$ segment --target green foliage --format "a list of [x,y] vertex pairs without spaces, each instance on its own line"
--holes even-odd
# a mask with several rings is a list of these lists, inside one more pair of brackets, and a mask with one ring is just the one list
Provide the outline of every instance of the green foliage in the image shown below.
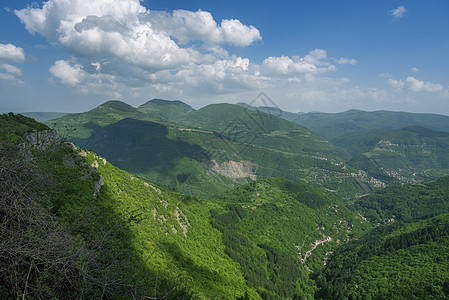
[[[217,202],[211,203],[212,225],[223,233],[223,241],[228,255],[242,266],[242,270],[248,285],[254,287],[264,299],[297,298],[302,297],[311,298],[315,292],[314,284],[308,277],[308,269],[317,270],[323,268],[323,260],[327,252],[333,251],[340,242],[357,235],[372,227],[365,222],[361,223],[356,214],[350,211],[344,202],[317,188],[307,184],[295,182],[281,178],[258,180],[239,187],[233,191],[222,194],[219,199],[223,204],[217,207]],[[302,264],[298,258],[304,258]]]
[[357,110],[350,110],[345,112],[333,114],[334,113],[314,113],[298,114],[293,118],[289,120],[312,130],[332,141],[349,133],[360,132],[367,129],[399,129],[411,126],[418,126],[428,128],[435,131],[440,131],[449,132],[449,116],[433,114],[418,114],[402,112],[379,111],[369,112]]
[[[428,179],[434,179],[449,173],[449,154],[448,150],[449,140],[449,117],[435,114],[415,114],[411,113],[382,111],[368,112],[357,110],[351,110],[337,114],[329,113],[303,113],[293,114],[273,108],[261,107],[259,110],[275,115],[310,129],[332,142],[339,154],[353,167],[366,171],[369,175],[388,183],[395,182],[405,183]],[[254,110],[257,108],[249,107]]]
[[[415,185],[391,186],[359,199],[352,208],[340,197],[358,194],[362,188],[369,191],[368,181],[351,174],[352,170],[338,160],[332,147],[304,128],[231,105],[210,106],[194,112],[182,103],[153,100],[137,110],[119,101],[110,101],[87,113],[61,118],[83,127],[77,141],[97,149],[113,163],[133,171],[138,177],[117,168],[98,155],[61,141],[44,126],[29,118],[12,114],[0,116],[0,173],[2,177],[1,202],[0,292],[8,298],[67,298],[67,294],[82,298],[90,298],[239,299],[310,299],[314,297],[332,299],[449,298],[448,256],[449,234],[449,214],[441,214],[449,211],[449,176]],[[370,174],[380,175],[381,171],[374,148],[380,140],[369,138],[354,151],[353,164],[366,167]],[[446,135],[417,127],[383,133],[400,137],[404,144],[429,143],[435,137],[441,144]],[[241,163],[259,178],[281,176],[290,178],[253,179],[226,176],[219,169],[231,162]],[[142,179],[149,178],[190,193],[181,195]],[[354,208],[360,211],[372,222],[394,224],[373,228]],[[200,193],[222,193],[206,200],[192,195]],[[420,159],[410,151],[406,156],[408,160],[420,165]],[[239,120],[230,132],[224,125],[235,117]],[[167,120],[177,119],[178,125],[156,122],[157,118]],[[223,123],[212,121],[222,115]]]
[[234,295],[241,297],[246,293],[253,299],[258,297],[254,290],[247,288],[238,264],[233,261],[225,254],[221,233],[213,228],[209,222],[210,214],[208,209],[200,199],[187,195],[176,194],[131,175],[114,167],[96,155],[87,152],[87,162],[96,166],[104,181],[104,184],[98,198],[100,204],[116,213],[119,219],[126,220],[136,220],[129,223],[128,227],[132,234],[130,243],[144,263],[146,267],[154,272],[157,277],[167,281],[166,287],[170,287],[171,278],[179,278],[179,285],[182,290],[188,290],[192,297],[199,297],[212,298],[216,296],[230,298]]
[[34,131],[42,131],[50,129],[45,125],[34,120],[34,119],[18,114],[9,113],[0,115],[0,136],[3,141],[10,139],[15,140],[22,138],[27,133]]
[[449,279],[448,269],[449,215],[445,214],[427,220],[403,224],[397,224],[378,228],[362,239],[350,243],[338,249],[326,268],[315,277],[320,289],[317,297],[329,299],[421,299],[425,298],[438,299],[445,299],[449,296],[447,286]]
[[398,186],[400,185],[391,186],[362,198],[355,203],[355,207],[360,210],[373,222],[378,222],[382,223],[391,219],[402,221],[427,217],[442,213],[449,212],[449,175],[432,181],[427,181],[421,184]]
[[[142,282],[153,276],[130,244],[130,234],[125,220],[118,218],[114,212],[98,204],[95,195],[95,186],[99,181],[99,176],[94,169],[90,168],[82,157],[75,153],[70,145],[56,140],[48,144],[42,144],[39,140],[27,139],[33,129],[47,129],[46,125],[36,125],[34,120],[11,114],[3,117],[2,129],[0,143],[0,174],[2,184],[0,190],[0,234],[1,238],[0,257],[0,290],[4,299],[49,299],[74,298],[78,299],[112,297],[121,299],[141,296],[148,293],[150,286],[141,286]],[[54,137],[50,131],[43,131],[40,136]],[[16,134],[14,139],[4,139],[12,134]]]
[[441,132],[437,132],[421,127],[414,126],[396,130],[374,129],[348,134],[339,138],[335,142],[336,147],[349,155],[351,159],[348,163],[352,166],[363,169],[377,178],[393,180],[397,182],[411,182],[424,179],[434,178],[438,177],[436,172],[448,174],[449,170],[449,133]]

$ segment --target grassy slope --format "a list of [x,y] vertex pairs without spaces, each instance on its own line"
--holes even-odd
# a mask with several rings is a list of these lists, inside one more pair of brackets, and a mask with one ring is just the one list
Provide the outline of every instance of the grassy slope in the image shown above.
[[245,142],[278,150],[298,153],[301,152],[326,153],[328,155],[332,153],[333,147],[325,140],[303,127],[274,116],[258,111],[252,111],[237,105],[227,104],[213,104],[205,107],[188,115],[184,123],[192,126],[214,131],[233,140]]
[[216,296],[230,298],[234,295],[241,296],[246,292],[255,297],[255,293],[246,287],[239,265],[232,261],[225,255],[222,243],[222,236],[218,230],[212,228],[209,222],[210,215],[208,209],[199,199],[188,196],[173,193],[134,177],[130,174],[114,167],[108,163],[104,164],[102,159],[89,152],[87,159],[90,163],[99,162],[98,171],[103,176],[105,184],[102,189],[99,199],[116,212],[123,219],[133,218],[137,221],[130,224],[130,229],[133,233],[133,245],[146,262],[147,266],[162,278],[179,278],[188,289],[194,294],[208,298]]
[[[123,280],[128,284],[135,284],[135,277],[141,286],[141,294],[134,294],[123,287],[107,287],[106,294],[127,297],[134,295],[148,295],[162,297],[175,286],[174,292],[169,297],[180,298],[187,293],[194,298],[202,298],[245,296],[259,298],[257,292],[267,299],[302,297],[310,298],[317,292],[320,297],[342,298],[346,297],[365,298],[423,297],[429,295],[438,299],[449,296],[449,278],[447,274],[449,215],[444,214],[434,218],[382,227],[357,240],[337,249],[337,240],[358,237],[372,226],[348,208],[344,202],[318,187],[278,178],[251,182],[223,195],[214,201],[174,193],[142,180],[113,166],[97,155],[77,148],[64,147],[59,151],[43,155],[41,163],[56,181],[48,193],[51,199],[49,208],[55,219],[71,227],[69,234],[74,235],[78,247],[83,246],[87,249],[101,249],[101,253],[93,253],[95,266],[104,264],[103,269],[90,271],[92,261],[81,258],[79,262],[88,271],[102,279]],[[371,196],[361,198],[362,208],[379,206],[386,217],[396,212],[391,204],[399,207],[398,220],[408,220],[446,211],[448,189],[447,176],[437,180],[420,185],[388,188]],[[43,130],[48,128],[24,117],[2,118],[0,129],[2,140],[19,141],[15,138],[34,129]],[[100,289],[94,284],[80,281],[90,296],[99,296]],[[104,184],[97,196],[92,197],[95,184],[101,178]],[[315,271],[320,270],[314,278],[321,289],[317,289],[305,266]],[[111,230],[101,248],[96,243],[107,230]],[[303,259],[306,252],[313,249],[312,254],[306,258],[304,267],[299,261],[298,251]],[[323,261],[327,257],[330,264],[322,270]],[[332,259],[328,252],[336,251]],[[0,285],[0,291],[6,291],[5,286]],[[24,277],[29,267],[24,266]],[[6,279],[0,275],[0,284]],[[318,241],[318,247],[311,246]],[[84,276],[76,280],[86,280]]]
[[435,178],[449,173],[449,133],[441,132],[437,132],[421,127],[408,127],[403,129],[387,130],[367,130],[360,133],[349,134],[336,142],[336,147],[343,149],[348,152],[352,157],[348,163],[366,169],[370,169],[366,162],[368,160],[378,168],[385,171],[377,171],[385,176],[390,176],[400,182],[411,182],[415,180],[419,180]]
[[121,101],[109,101],[85,113],[68,114],[58,119],[47,121],[46,124],[57,130],[60,135],[76,140],[89,138],[89,137],[94,130],[102,127],[110,125],[116,122],[130,117],[141,120],[149,120],[153,117],[151,115],[140,112],[135,108]]
[[[357,110],[351,110],[337,114],[325,113],[308,113],[294,114],[271,108],[261,108],[262,110],[306,127],[316,132],[333,143],[341,156],[346,160],[349,165],[367,172],[372,176],[388,182],[399,182],[404,183],[440,177],[449,173],[448,164],[449,158],[448,147],[449,117],[435,114],[415,114],[411,113],[382,111],[368,112]],[[383,141],[389,141],[396,146],[378,145]]]

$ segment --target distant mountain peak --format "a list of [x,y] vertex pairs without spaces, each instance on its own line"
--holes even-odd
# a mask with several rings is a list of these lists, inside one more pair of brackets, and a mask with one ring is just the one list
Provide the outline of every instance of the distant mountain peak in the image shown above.
[[167,100],[156,98],[155,98],[148,101],[140,106],[141,107],[149,105],[154,105],[161,106],[172,105],[187,108],[191,110],[193,110],[193,108],[189,105],[179,100]]
[[118,100],[110,100],[97,107],[100,108],[106,108],[121,111],[128,112],[132,112],[137,110],[137,109],[126,103]]

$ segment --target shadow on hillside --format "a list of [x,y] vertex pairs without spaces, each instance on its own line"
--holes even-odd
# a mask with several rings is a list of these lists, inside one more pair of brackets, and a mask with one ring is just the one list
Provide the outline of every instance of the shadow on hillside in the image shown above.
[[77,141],[78,146],[91,150],[104,157],[113,164],[122,169],[132,173],[142,173],[155,172],[163,176],[169,176],[170,172],[175,166],[177,160],[184,157],[197,159],[199,153],[203,153],[204,149],[198,145],[187,143],[179,140],[167,138],[168,128],[162,124],[153,122],[127,118],[105,127],[96,128],[88,139]]

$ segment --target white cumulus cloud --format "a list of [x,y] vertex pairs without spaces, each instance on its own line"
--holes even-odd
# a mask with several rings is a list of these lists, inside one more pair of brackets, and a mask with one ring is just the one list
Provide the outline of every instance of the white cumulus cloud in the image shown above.
[[415,92],[439,92],[443,91],[444,87],[440,84],[436,84],[428,82],[424,82],[417,79],[413,77],[409,76],[406,80],[409,85],[410,89]]
[[[156,97],[201,101],[203,105],[220,96],[246,94],[263,89],[269,91],[290,91],[291,97],[297,97],[301,91],[308,95],[301,98],[310,100],[315,97],[331,94],[333,86],[348,84],[348,78],[325,79],[325,74],[337,71],[335,64],[357,64],[356,59],[329,58],[325,49],[314,49],[301,56],[271,56],[259,63],[251,62],[248,58],[236,56],[225,49],[226,45],[247,47],[262,39],[259,29],[235,19],[215,20],[210,12],[202,11],[175,10],[171,12],[148,10],[140,0],[47,0],[41,4],[14,11],[30,33],[41,35],[52,45],[61,48],[71,56],[71,60],[57,60],[50,68],[51,82],[66,86],[84,94],[92,94],[119,99],[145,99]],[[11,74],[18,71],[6,66]]]
[[353,59],[349,59],[341,57],[342,58],[336,59],[334,59],[335,62],[339,64],[348,64],[355,65],[357,64],[357,60]]
[[84,70],[83,66],[79,64],[74,64],[68,61],[58,60],[54,64],[49,70],[53,77],[50,81],[54,81],[56,79],[66,86],[75,87],[82,94],[86,94],[90,93],[113,98],[121,98],[121,96],[116,79],[113,75],[103,74],[93,74]]
[[[72,55],[85,58],[101,58],[105,59],[116,58],[137,66],[151,70],[174,68],[200,62],[209,58],[194,47],[179,46],[193,40],[199,40],[205,43],[225,43],[238,46],[248,46],[253,42],[261,39],[259,31],[252,26],[243,25],[239,20],[223,20],[219,27],[209,12],[200,11],[194,12],[183,10],[176,10],[171,14],[163,12],[151,11],[142,6],[139,0],[98,0],[94,1],[82,0],[49,0],[43,4],[42,8],[30,7],[14,11],[30,33],[37,33],[43,36],[51,43],[59,45]],[[178,46],[176,39],[180,42]]]
[[406,8],[404,6],[400,6],[395,9],[389,11],[389,15],[393,17],[393,19],[400,19],[404,17],[406,12]]
[[10,44],[0,44],[0,61],[8,62],[13,63],[24,62],[25,58],[25,55],[23,49],[14,45]]
[[261,74],[274,75],[281,75],[304,74],[317,74],[324,73],[337,70],[335,69],[337,68],[326,60],[327,56],[326,50],[321,49],[316,49],[309,52],[309,54],[302,58],[298,56],[288,57],[290,56],[273,57],[269,57],[264,60],[260,69],[264,72]]
[[391,78],[388,79],[387,83],[395,89],[402,90],[409,92],[415,93],[424,92],[428,92],[432,93],[439,92],[444,93],[445,89],[444,86],[438,83],[425,82],[415,78],[416,77],[408,76],[405,80],[399,79],[399,80]]
[[22,83],[23,82],[16,77],[22,75],[21,69],[11,64],[22,63],[25,61],[25,54],[22,48],[16,46],[11,44],[0,44],[0,79],[11,81],[18,83]]
[[403,81],[402,80],[398,80],[390,78],[388,80],[388,84],[394,88],[398,89],[402,89],[405,85]]
[[261,40],[261,36],[259,30],[253,26],[247,26],[243,24],[238,20],[233,19],[229,20],[222,20],[220,25],[217,24],[210,12],[199,10],[195,12],[184,10],[174,10],[173,13],[158,11],[152,11],[149,15],[149,20],[155,29],[162,32],[165,32],[176,39],[182,44],[186,44],[191,41],[202,41],[208,44],[216,44],[225,43],[241,47],[248,46],[257,40]]
[[132,64],[147,68],[157,69],[174,67],[195,61],[195,50],[180,48],[167,34],[153,30],[151,23],[140,20],[150,13],[136,0],[100,0],[96,1],[76,0],[71,1],[59,0],[49,0],[43,4],[42,8],[29,7],[15,12],[30,33],[37,33],[43,36],[51,43],[59,45],[69,53],[77,57],[94,58],[118,58]]

